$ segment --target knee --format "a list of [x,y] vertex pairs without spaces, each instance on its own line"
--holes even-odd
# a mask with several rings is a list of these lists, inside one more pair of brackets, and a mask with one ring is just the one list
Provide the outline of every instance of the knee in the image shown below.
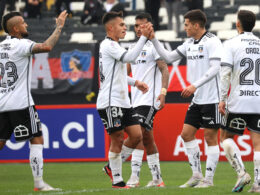
[[182,131],[181,135],[181,139],[182,138],[184,142],[188,142],[192,140],[193,140],[193,138],[189,133],[185,132]]

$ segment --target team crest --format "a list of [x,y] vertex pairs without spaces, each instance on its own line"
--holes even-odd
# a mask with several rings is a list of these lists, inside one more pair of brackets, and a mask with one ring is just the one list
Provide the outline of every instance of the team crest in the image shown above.
[[75,50],[71,52],[62,52],[61,57],[62,74],[64,75],[63,78],[66,78],[72,86],[73,85],[74,85],[82,79],[83,79],[88,75],[88,71],[91,71],[91,56],[92,56],[90,51],[83,51]]
[[119,119],[115,119],[114,123],[114,127],[120,127],[121,125],[121,120]]
[[201,54],[203,51],[203,46],[199,46],[199,47],[198,49]]
[[141,53],[141,57],[145,57],[146,55],[146,50],[143,50]]

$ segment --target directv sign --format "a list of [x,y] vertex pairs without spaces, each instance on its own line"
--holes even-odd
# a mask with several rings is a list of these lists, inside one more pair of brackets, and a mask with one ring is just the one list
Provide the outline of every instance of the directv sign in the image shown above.
[[[106,158],[105,149],[105,133],[103,125],[95,107],[86,108],[82,107],[80,108],[74,108],[38,109],[39,116],[42,123],[42,128],[44,139],[44,147],[43,154],[45,160],[62,161],[75,161],[102,160]],[[13,136],[12,139],[8,141],[4,149],[0,153],[0,162],[3,160],[27,160],[29,155],[29,142],[21,142],[19,143],[15,142]]]

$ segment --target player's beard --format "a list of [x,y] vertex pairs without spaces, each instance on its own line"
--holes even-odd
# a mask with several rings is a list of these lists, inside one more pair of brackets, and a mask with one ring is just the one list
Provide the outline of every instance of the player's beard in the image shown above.
[[21,33],[21,35],[24,39],[25,38],[29,36],[29,33],[28,32],[25,32]]

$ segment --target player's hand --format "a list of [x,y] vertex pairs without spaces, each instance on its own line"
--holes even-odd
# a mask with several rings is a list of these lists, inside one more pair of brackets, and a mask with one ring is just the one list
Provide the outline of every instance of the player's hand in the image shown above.
[[219,106],[218,104],[219,112],[223,115],[225,115],[225,109],[226,105],[224,101],[220,101]]
[[159,110],[163,109],[165,105],[165,95],[164,94],[160,94],[157,99],[156,101],[160,101],[160,104],[158,108],[159,108]]
[[149,40],[151,40],[155,38],[155,34],[154,30],[150,33]]
[[148,39],[150,35],[153,30],[153,26],[152,23],[145,23],[147,24],[143,24],[141,27],[141,31],[143,36],[147,37],[147,39]]
[[67,17],[68,15],[67,11],[65,10],[63,12],[62,11],[58,17],[57,19],[56,17],[56,24],[58,28],[63,28],[64,25]]
[[181,94],[182,97],[186,98],[190,97],[193,93],[194,95],[195,90],[196,92],[196,87],[194,85],[190,85],[184,89]]
[[136,80],[135,85],[140,91],[142,91],[143,94],[147,92],[149,88],[147,84],[138,80]]

